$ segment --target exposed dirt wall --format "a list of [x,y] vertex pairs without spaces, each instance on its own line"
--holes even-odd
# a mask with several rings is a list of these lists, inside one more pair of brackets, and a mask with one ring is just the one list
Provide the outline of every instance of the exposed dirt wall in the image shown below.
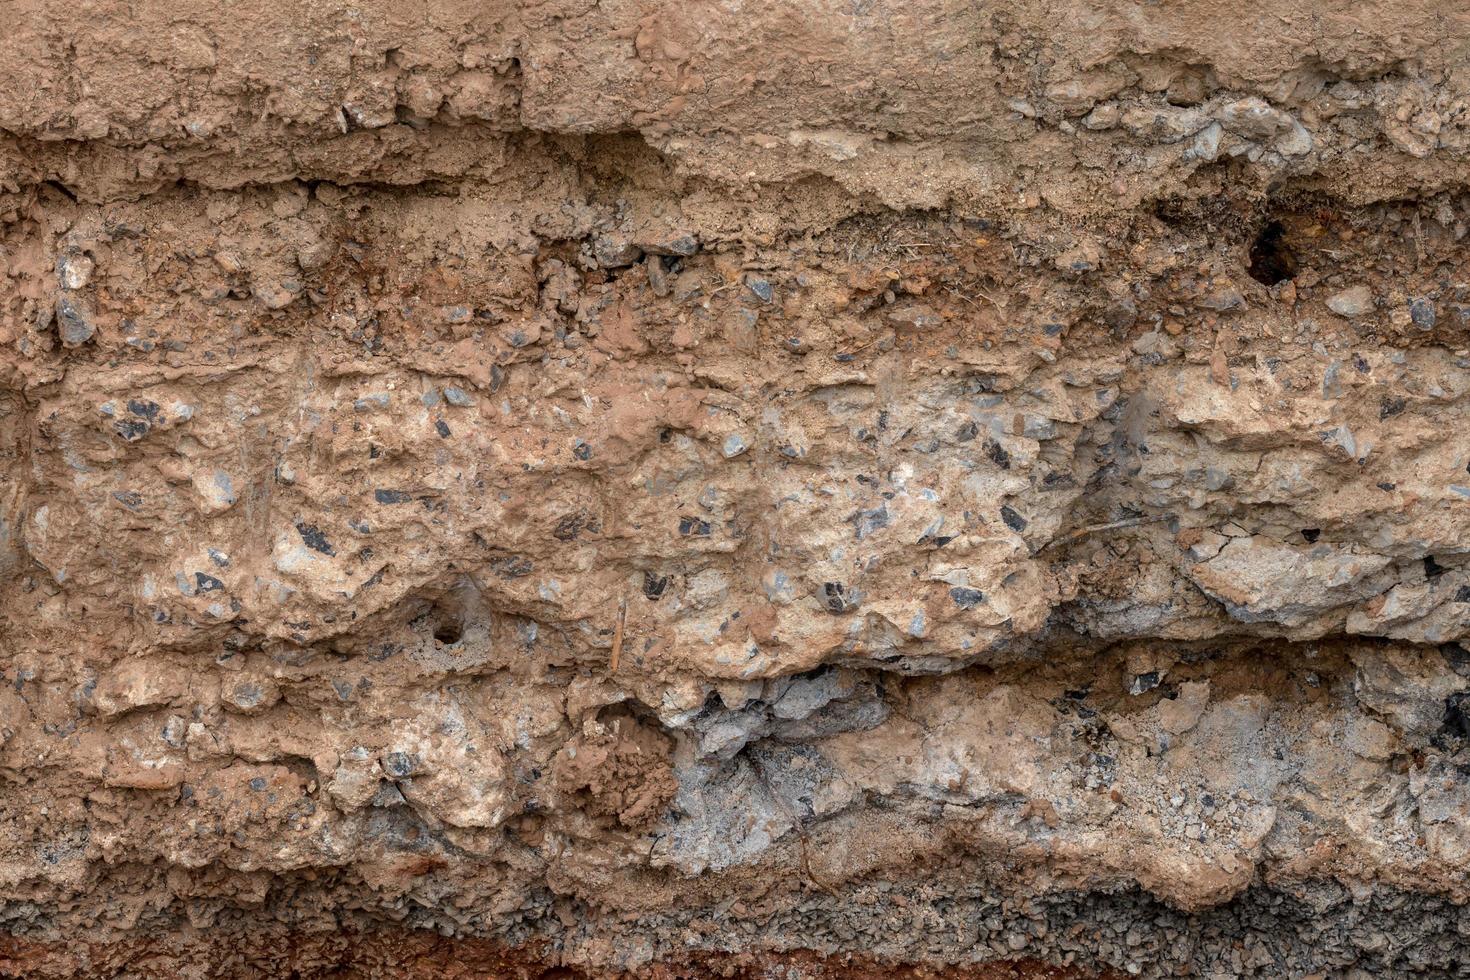
[[0,922],[9,938],[0,969],[37,976],[447,976],[875,976],[1450,975],[1470,961],[1470,644],[1470,170],[1470,13],[1430,2],[606,3],[23,3],[0,43]]

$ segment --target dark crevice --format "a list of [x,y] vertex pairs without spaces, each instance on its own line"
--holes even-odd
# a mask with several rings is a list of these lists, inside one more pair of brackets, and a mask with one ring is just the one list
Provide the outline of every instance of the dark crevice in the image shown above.
[[1248,271],[1252,278],[1267,286],[1274,286],[1295,277],[1299,261],[1287,241],[1286,227],[1279,221],[1274,220],[1267,223],[1257,236],[1250,247]]
[[430,611],[430,620],[433,624],[433,637],[436,642],[445,646],[457,644],[463,639],[465,628],[465,614],[457,605],[452,608],[448,605],[438,604]]
[[78,195],[63,183],[55,179],[44,181],[45,185],[50,187],[63,195],[75,203],[79,202]]

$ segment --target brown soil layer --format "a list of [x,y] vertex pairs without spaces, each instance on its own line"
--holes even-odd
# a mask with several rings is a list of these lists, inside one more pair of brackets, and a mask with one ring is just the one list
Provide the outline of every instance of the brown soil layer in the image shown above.
[[35,942],[11,938],[0,942],[0,976],[36,980],[142,980],[226,980],[279,977],[294,980],[559,980],[642,977],[651,980],[752,980],[777,976],[790,980],[1083,980],[1104,975],[1021,960],[966,967],[888,963],[849,953],[826,957],[808,952],[731,954],[698,954],[678,964],[651,963],[632,973],[609,974],[556,965],[554,956],[534,948],[515,948],[483,940],[446,938],[420,932],[381,930],[368,934],[251,933],[246,935],[141,937],[109,944]]

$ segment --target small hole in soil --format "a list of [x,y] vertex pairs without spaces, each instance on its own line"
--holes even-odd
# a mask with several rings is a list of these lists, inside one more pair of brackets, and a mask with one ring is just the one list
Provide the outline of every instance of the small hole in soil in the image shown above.
[[434,639],[442,645],[453,645],[461,640],[463,633],[462,627],[457,621],[439,622],[434,631]]
[[1250,249],[1248,273],[1257,281],[1268,286],[1273,286],[1292,278],[1298,269],[1296,256],[1286,241],[1286,229],[1280,221],[1271,221],[1259,233]]
[[1316,528],[1305,528],[1301,530],[1302,537],[1309,543],[1314,543],[1320,538],[1320,529]]

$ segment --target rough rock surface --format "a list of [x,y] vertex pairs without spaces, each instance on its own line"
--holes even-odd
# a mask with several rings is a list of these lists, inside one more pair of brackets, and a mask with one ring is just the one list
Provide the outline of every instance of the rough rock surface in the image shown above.
[[0,804],[0,974],[22,976],[711,976],[1159,976],[1451,976],[1470,954],[1470,13],[1428,0],[742,2],[16,2],[0,44]]

